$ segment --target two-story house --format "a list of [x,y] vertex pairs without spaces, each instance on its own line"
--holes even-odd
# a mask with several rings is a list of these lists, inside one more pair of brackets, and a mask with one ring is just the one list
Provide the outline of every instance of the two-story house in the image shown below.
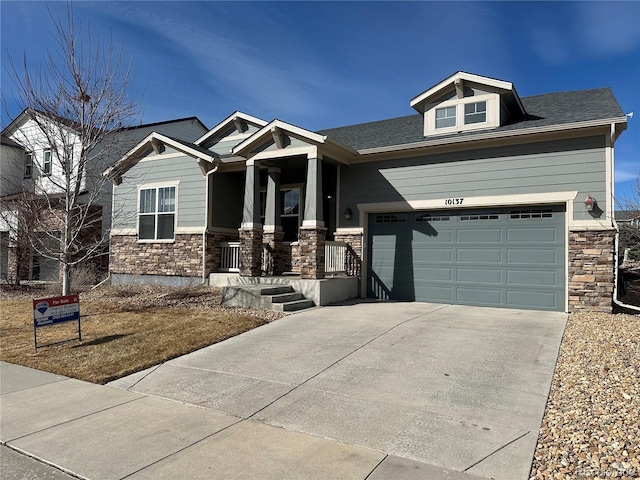
[[12,282],[16,279],[31,280],[58,281],[60,274],[59,261],[41,251],[54,252],[59,243],[62,217],[60,212],[66,191],[77,190],[79,202],[91,205],[90,216],[79,240],[98,244],[102,239],[106,240],[97,253],[104,253],[93,262],[106,270],[109,231],[112,214],[112,184],[103,180],[102,171],[153,130],[194,140],[206,131],[206,127],[195,117],[118,129],[110,133],[107,140],[85,155],[88,160],[82,167],[78,161],[82,153],[78,135],[78,126],[68,119],[48,117],[39,112],[27,108],[2,131],[2,144],[0,148],[0,164],[2,171],[2,181],[0,185],[0,234],[1,238],[0,261],[2,277]]

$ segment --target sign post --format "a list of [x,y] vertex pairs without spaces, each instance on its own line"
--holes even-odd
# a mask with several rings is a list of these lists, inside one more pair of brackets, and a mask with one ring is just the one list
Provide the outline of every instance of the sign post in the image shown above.
[[[76,293],[75,295],[53,297],[33,300],[34,318],[34,342],[36,353],[39,347],[37,339],[37,329],[39,328],[72,321],[78,321],[78,340],[82,341],[81,332],[81,324],[79,304],[79,297]],[[41,346],[49,346],[69,341],[74,339],[70,339]]]

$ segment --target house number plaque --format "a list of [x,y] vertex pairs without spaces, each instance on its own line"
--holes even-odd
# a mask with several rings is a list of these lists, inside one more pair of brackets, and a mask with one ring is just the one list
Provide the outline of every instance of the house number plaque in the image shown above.
[[446,206],[462,205],[463,203],[464,198],[446,198],[444,202]]

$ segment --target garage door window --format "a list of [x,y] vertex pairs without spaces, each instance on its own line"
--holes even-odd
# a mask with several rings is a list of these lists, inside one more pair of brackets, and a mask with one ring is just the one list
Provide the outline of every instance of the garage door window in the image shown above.
[[416,216],[415,221],[419,223],[422,222],[433,222],[450,221],[450,215],[446,214],[422,214]]
[[461,221],[484,220],[484,221],[489,220],[499,220],[499,215],[495,214],[470,214],[466,215],[461,215],[460,218]]
[[510,218],[515,219],[532,219],[549,218],[553,218],[553,210],[550,208],[546,209],[530,209],[514,210],[510,212]]
[[407,223],[407,214],[382,214],[380,215],[376,215],[375,219],[375,223],[381,224],[388,223]]

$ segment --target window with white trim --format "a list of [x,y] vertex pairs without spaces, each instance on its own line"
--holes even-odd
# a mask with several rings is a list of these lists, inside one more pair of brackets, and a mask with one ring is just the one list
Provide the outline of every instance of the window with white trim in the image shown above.
[[45,150],[43,153],[43,168],[42,172],[44,176],[50,176],[52,172],[52,154],[51,150]]
[[455,126],[456,124],[456,106],[451,107],[437,108],[435,114],[435,128],[437,129]]
[[139,194],[139,210],[138,233],[139,240],[174,240],[175,224],[176,186],[168,186],[166,187],[157,187],[140,189]]
[[464,121],[465,125],[486,122],[487,106],[485,101],[481,101],[483,102],[470,103],[464,104]]
[[33,175],[33,155],[31,152],[27,152],[25,156],[24,167],[24,179],[31,179]]

